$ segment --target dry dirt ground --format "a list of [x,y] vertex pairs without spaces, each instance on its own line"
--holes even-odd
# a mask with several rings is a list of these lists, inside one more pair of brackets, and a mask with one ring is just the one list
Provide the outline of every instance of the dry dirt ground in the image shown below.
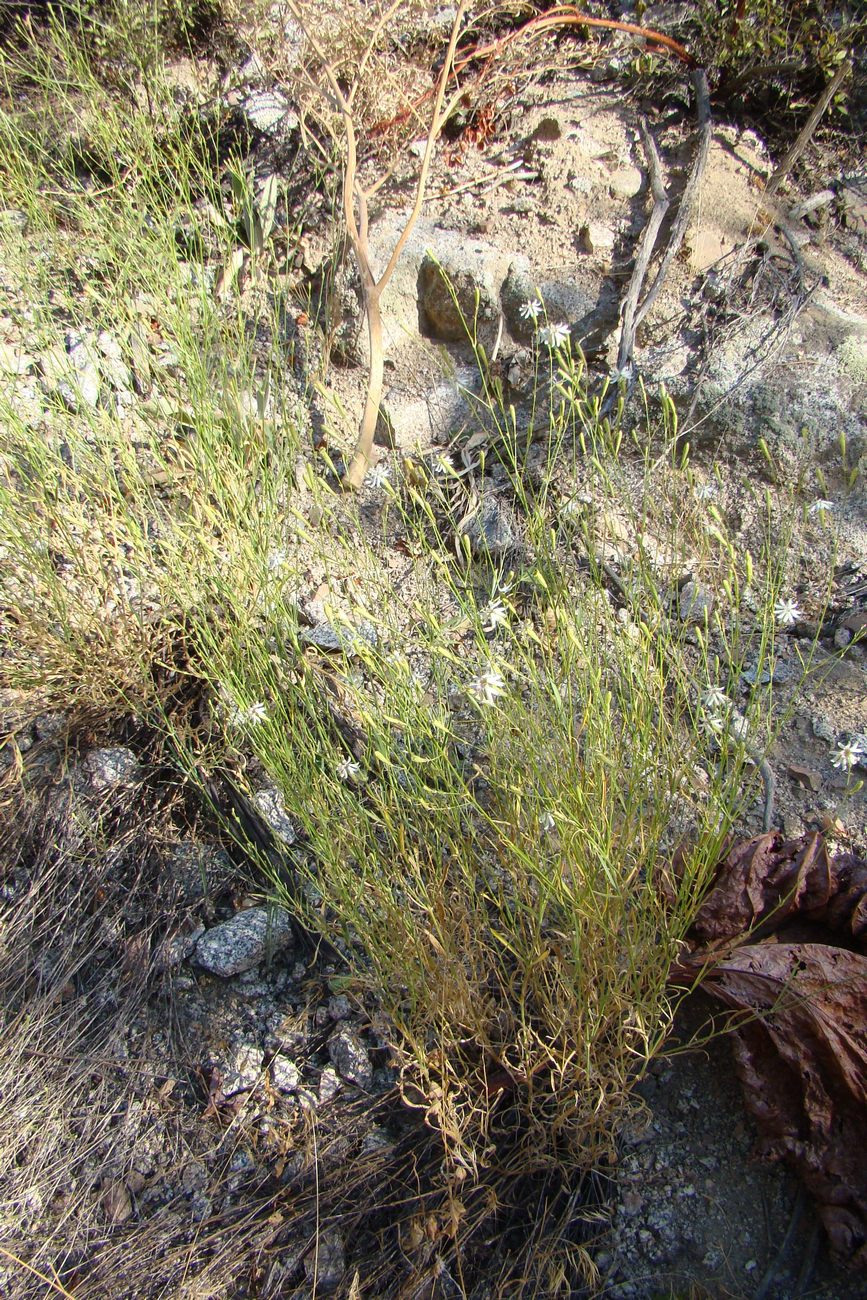
[[[6,942],[29,935],[28,996],[52,1007],[51,1032],[5,1068],[3,1109],[19,1116],[20,1143],[6,1141],[3,1156],[22,1170],[15,1203],[4,1202],[2,1243],[15,1257],[36,1243],[41,1282],[9,1256],[0,1259],[0,1297],[47,1296],[54,1266],[74,1296],[366,1295],[380,1239],[377,1197],[417,1196],[420,1230],[404,1238],[408,1295],[463,1295],[455,1278],[437,1273],[419,1186],[385,1174],[389,1159],[406,1171],[410,1123],[395,1101],[395,1078],[367,1009],[346,995],[326,952],[309,950],[298,935],[271,959],[224,977],[185,960],[197,936],[255,901],[255,886],[219,847],[215,828],[185,805],[171,784],[134,767],[140,734],[115,735],[108,760],[103,737],[45,715],[16,736],[30,775],[31,794],[20,802],[9,766],[3,894]],[[746,548],[756,544],[755,484],[772,491],[797,476],[804,508],[794,536],[789,581],[804,615],[790,636],[804,642],[817,635],[824,671],[796,696],[787,690],[786,655],[779,659],[781,728],[769,758],[777,775],[776,823],[792,836],[821,827],[842,847],[867,854],[867,798],[852,786],[865,767],[842,773],[830,763],[839,742],[867,730],[867,648],[857,642],[867,599],[867,505],[864,404],[867,387],[867,210],[864,175],[837,175],[826,162],[782,191],[772,211],[763,204],[761,184],[772,164],[759,137],[716,121],[708,167],[683,249],[639,338],[636,360],[649,391],[663,379],[676,401],[708,493]],[[472,359],[465,345],[434,338],[418,293],[419,268],[428,246],[451,256],[449,237],[486,267],[512,268],[587,345],[591,369],[601,379],[616,361],[618,311],[647,214],[648,175],[638,133],[639,105],[614,84],[554,61],[549,71],[497,99],[495,129],[483,148],[459,139],[439,147],[422,223],[385,307],[390,344],[386,404],[393,421],[381,461],[435,455],[474,432],[453,378],[470,383]],[[625,1300],[674,1295],[852,1300],[867,1293],[863,1279],[834,1271],[786,1172],[758,1163],[723,1041],[707,1049],[661,1059],[640,1088],[647,1114],[621,1135],[621,1160],[574,1217],[600,1271],[599,1295]],[[344,339],[326,380],[348,415],[342,427],[325,397],[322,417],[334,446],[348,445],[363,391],[364,342],[354,337],[351,273]],[[689,164],[693,119],[684,101],[651,122],[668,177],[676,182]],[[325,213],[297,271],[298,309],[334,236]],[[373,247],[382,259],[407,203],[399,167],[395,197],[374,215]],[[353,1159],[357,1183],[331,1196],[340,1209],[326,1232],[316,1234],[316,1205]],[[56,1064],[59,1042],[64,1064],[52,1113],[29,1113],[28,1098]],[[497,346],[502,368],[520,367],[525,343],[514,308]],[[744,278],[743,245],[759,231],[765,277]],[[529,1224],[543,1202],[517,1192],[509,1230]],[[833,186],[835,198],[804,220],[792,214],[804,197]],[[235,69],[220,92],[241,102],[250,76]],[[484,1248],[474,1244],[475,1296],[499,1294],[482,1280]],[[705,1009],[694,1005],[681,1016],[681,1037],[703,1022]],[[832,555],[837,577],[828,609],[819,596]],[[314,600],[324,576],[312,570],[300,600]],[[273,166],[273,140],[261,138],[261,168]],[[759,789],[743,834],[760,828]],[[81,857],[93,864],[86,886],[74,881]],[[367,484],[361,502],[376,509],[378,488]],[[834,502],[826,512],[809,513],[819,497]],[[190,86],[190,67],[178,65],[178,83]]]

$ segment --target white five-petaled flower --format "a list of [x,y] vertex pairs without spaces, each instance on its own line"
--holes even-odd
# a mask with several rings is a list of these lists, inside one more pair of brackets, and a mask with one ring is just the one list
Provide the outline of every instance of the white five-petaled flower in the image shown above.
[[774,612],[777,625],[784,628],[793,626],[803,618],[803,613],[795,601],[791,599],[780,599],[775,603]]
[[484,632],[493,633],[497,628],[508,624],[508,611],[503,601],[494,598],[482,612],[482,621]]
[[704,693],[702,698],[704,707],[714,713],[725,710],[729,707],[730,702],[726,694],[720,686],[716,685],[711,685]]
[[379,463],[370,470],[367,476],[367,480],[370,486],[375,489],[382,488],[388,480],[390,476],[390,469],[385,463]]
[[553,814],[550,810],[546,810],[540,815],[539,822],[539,828],[542,834],[546,834],[551,833],[556,827],[556,821]]
[[808,509],[808,514],[813,515],[834,510],[835,506],[833,501],[825,499],[818,499],[811,504]]
[[336,774],[339,779],[343,781],[347,781],[354,780],[359,774],[361,770],[361,766],[359,762],[354,761],[348,758],[344,758],[337,766],[336,770]]
[[560,347],[568,341],[570,337],[570,331],[568,326],[561,323],[555,324],[548,324],[542,327],[539,331],[539,337],[542,343],[551,349],[555,349]]
[[718,485],[712,481],[697,485],[694,490],[694,496],[697,501],[708,501],[714,499],[718,494]]
[[505,694],[505,681],[501,674],[492,668],[488,668],[469,684],[469,689],[482,704],[493,705],[497,698]]
[[839,744],[838,749],[831,759],[831,763],[835,768],[849,770],[861,761],[865,755],[857,742],[857,737],[850,741]]
[[521,304],[519,312],[523,319],[529,321],[536,321],[543,310],[543,303],[538,299],[530,299]]

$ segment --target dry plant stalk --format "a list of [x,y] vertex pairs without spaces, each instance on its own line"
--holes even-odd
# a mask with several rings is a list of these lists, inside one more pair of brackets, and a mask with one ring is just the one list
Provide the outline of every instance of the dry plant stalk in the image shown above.
[[370,261],[368,231],[368,202],[389,177],[389,172],[367,188],[361,185],[358,175],[357,133],[354,112],[354,101],[367,65],[380,35],[404,0],[395,0],[381,16],[367,44],[349,91],[342,91],[333,65],[323,47],[312,33],[296,0],[289,0],[288,7],[305,34],[327,84],[319,88],[342,118],[346,147],[342,193],[344,219],[360,274],[363,307],[368,329],[370,359],[365,403],[353,458],[343,477],[343,486],[349,490],[359,488],[369,467],[383,389],[384,359],[380,301],[421,211],[435,143],[458,97],[444,104],[448,82],[454,63],[458,39],[469,0],[461,0],[453,22],[447,52],[439,77],[411,214],[393,249],[385,270],[376,279]]

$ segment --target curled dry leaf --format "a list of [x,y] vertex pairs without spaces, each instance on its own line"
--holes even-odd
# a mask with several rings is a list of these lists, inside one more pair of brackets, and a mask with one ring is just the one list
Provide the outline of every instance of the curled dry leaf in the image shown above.
[[[747,1105],[757,1122],[763,1154],[792,1164],[815,1199],[836,1260],[858,1268],[867,1266],[867,1067],[867,889],[867,862],[851,854],[831,855],[821,835],[815,833],[790,842],[775,831],[733,845],[716,870],[714,881],[690,931],[691,953],[681,956],[671,975],[676,983],[692,983],[702,972],[705,991],[733,1012],[732,1039],[737,1069]],[[792,923],[815,925],[816,942],[775,941],[755,942]],[[737,944],[747,935],[753,942]]]
[[824,944],[764,943],[741,947],[714,966],[704,983],[705,990],[733,1011],[746,1013],[748,1018],[732,1034],[735,1061],[747,1105],[760,1128],[760,1153],[792,1163],[815,1199],[835,1257],[853,1266],[867,1267],[867,1064],[867,960],[863,956]]
[[735,844],[717,867],[714,882],[699,911],[691,931],[691,936],[705,942],[736,938],[749,932],[754,937],[777,929],[797,915],[799,920],[817,922],[834,931],[846,946],[863,947],[867,939],[867,863],[850,853],[831,855],[821,834],[815,833],[790,841],[774,831]]

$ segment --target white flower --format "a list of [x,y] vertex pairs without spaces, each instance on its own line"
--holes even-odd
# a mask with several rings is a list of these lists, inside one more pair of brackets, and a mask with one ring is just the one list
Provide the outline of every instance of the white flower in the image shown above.
[[336,767],[336,775],[342,781],[349,781],[357,778],[361,770],[361,766],[359,762],[355,762],[348,758],[344,758]]
[[552,349],[558,348],[567,342],[570,337],[569,327],[563,323],[545,325],[539,331],[539,337],[542,343]]
[[531,320],[535,322],[543,310],[543,303],[538,299],[532,299],[524,302],[520,307],[519,312],[522,318],[527,321]]
[[711,685],[704,693],[702,699],[704,707],[713,713],[728,709],[731,704],[727,696],[720,686],[716,685]]
[[862,757],[867,757],[867,733],[862,733],[853,736],[851,743],[856,747]]
[[778,625],[783,628],[793,626],[802,619],[803,614],[796,602],[790,599],[780,599],[775,603],[774,610],[775,618]]
[[818,499],[811,504],[808,510],[808,515],[815,515],[827,511],[831,511],[835,509],[835,505],[832,501],[825,499]]
[[290,557],[288,551],[282,547],[269,552],[267,559],[267,567],[270,572],[278,572],[288,566]]
[[851,741],[839,744],[837,752],[831,757],[831,762],[834,767],[848,771],[864,757],[864,753],[857,742],[861,738],[856,737]]
[[469,684],[469,691],[475,695],[480,702],[489,705],[493,705],[497,698],[505,694],[505,681],[501,674],[492,668],[488,668]]
[[269,716],[266,705],[260,701],[256,701],[244,709],[233,701],[227,703],[226,717],[230,725],[238,727],[247,726],[257,726],[267,721]]
[[556,822],[553,814],[550,810],[546,810],[541,815],[539,819],[539,828],[542,834],[547,834],[553,832],[556,827]]
[[712,481],[705,482],[707,483],[697,485],[694,490],[694,495],[696,500],[702,502],[712,500],[718,495],[718,485]]
[[370,470],[367,476],[367,481],[372,488],[377,489],[382,488],[388,480],[390,476],[390,469],[385,463],[379,463]]
[[722,715],[716,714],[703,714],[699,723],[701,730],[707,735],[711,737],[719,737],[726,728],[726,720]]
[[482,613],[483,630],[491,634],[499,627],[507,625],[509,616],[507,608],[502,600],[496,599],[491,601]]

